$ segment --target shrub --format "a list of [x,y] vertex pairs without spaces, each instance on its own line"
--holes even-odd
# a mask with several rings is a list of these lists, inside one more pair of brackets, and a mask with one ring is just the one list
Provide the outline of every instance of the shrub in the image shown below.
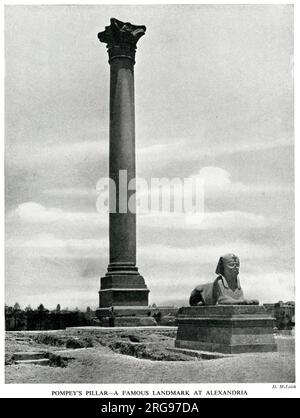
[[85,348],[86,346],[85,342],[79,339],[72,338],[68,338],[66,341],[66,348],[71,348],[76,349],[81,348]]
[[60,367],[64,368],[67,367],[68,363],[67,359],[64,358],[59,355],[58,355],[51,353],[47,353],[47,357],[49,358],[50,362],[50,366],[53,367]]
[[61,338],[57,337],[53,335],[42,334],[38,334],[38,335],[32,337],[33,340],[38,343],[41,344],[56,346],[60,346],[64,345],[65,341]]

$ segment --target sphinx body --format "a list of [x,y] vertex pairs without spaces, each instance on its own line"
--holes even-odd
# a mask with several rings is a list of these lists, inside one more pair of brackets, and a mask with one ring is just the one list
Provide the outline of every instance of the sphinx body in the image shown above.
[[190,306],[205,305],[256,305],[260,303],[256,300],[245,300],[238,276],[240,263],[238,257],[233,254],[226,254],[220,258],[217,266],[216,273],[218,276],[213,282],[197,286],[192,292],[189,300]]

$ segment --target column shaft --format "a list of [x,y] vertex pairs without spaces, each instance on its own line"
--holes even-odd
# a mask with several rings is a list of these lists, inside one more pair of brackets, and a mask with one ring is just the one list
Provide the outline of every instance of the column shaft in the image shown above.
[[[110,213],[109,240],[110,238],[110,264],[128,264],[134,266],[136,263],[136,215],[128,210],[128,200],[135,191],[128,191],[128,182],[135,178],[135,126],[134,103],[134,61],[128,58],[113,58],[110,63],[110,139],[109,162],[109,172],[110,178],[116,183],[116,205],[117,213]],[[126,182],[122,187],[119,178],[120,170]],[[127,213],[118,213],[126,209]],[[121,208],[119,203],[121,197]],[[115,190],[110,190],[111,194]]]

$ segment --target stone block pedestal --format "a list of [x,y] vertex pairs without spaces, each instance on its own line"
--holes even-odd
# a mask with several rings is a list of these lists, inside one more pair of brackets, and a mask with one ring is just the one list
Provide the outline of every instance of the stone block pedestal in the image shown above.
[[156,320],[151,316],[151,309],[146,307],[134,306],[116,306],[118,307],[102,308],[97,309],[96,314],[100,321],[102,326],[115,327],[120,327],[149,326],[156,326],[157,324]]
[[145,306],[115,306],[113,307],[101,307],[97,309],[96,314],[101,323],[100,326],[115,327],[154,326],[161,325],[166,326],[174,326],[175,319],[178,309],[174,307],[170,306],[149,307]]
[[156,321],[151,315],[151,309],[148,308],[148,297],[149,291],[142,276],[137,271],[137,267],[132,267],[136,271],[129,272],[116,271],[118,272],[111,271],[110,265],[107,275],[101,278],[101,285],[99,293],[99,309],[97,309],[96,314],[101,323],[101,326],[106,326],[110,327],[119,326],[153,326],[158,325]]
[[148,297],[149,291],[147,288],[143,277],[136,272],[132,274],[123,273],[115,274],[108,272],[107,275],[101,278],[101,285],[99,293],[99,307],[101,308],[127,306],[148,307]]
[[270,352],[277,351],[277,346],[274,339],[273,330],[275,320],[266,310],[263,306],[231,305],[219,305],[215,306],[207,306],[185,307],[180,308],[177,316],[178,326],[177,337],[175,343],[175,347],[231,354],[257,352]]

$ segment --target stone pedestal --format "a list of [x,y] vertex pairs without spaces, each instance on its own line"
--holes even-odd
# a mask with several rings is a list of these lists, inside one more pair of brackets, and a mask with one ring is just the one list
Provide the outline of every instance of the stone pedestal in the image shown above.
[[101,287],[99,293],[99,307],[101,308],[125,306],[148,307],[148,295],[149,291],[146,286],[143,277],[136,271],[131,272],[124,269],[114,272],[110,271],[110,265],[105,276],[101,278]]
[[256,352],[270,352],[277,351],[277,346],[275,342],[273,332],[274,322],[274,318],[269,315],[263,306],[255,306],[233,305],[227,306],[226,305],[211,306],[183,307],[179,309],[177,320],[178,320],[178,326],[177,337],[175,343],[175,347],[206,351],[232,354]]
[[126,306],[121,307],[105,308],[99,308],[97,311],[97,316],[101,322],[101,326],[118,327],[151,326],[157,326],[157,322],[153,316],[150,308],[132,306],[134,307]]
[[178,310],[177,308],[170,306],[151,307],[139,306],[113,306],[115,307],[99,308],[96,313],[97,317],[99,318],[102,326],[107,326],[111,327],[124,326],[128,327],[133,326],[154,326],[158,325],[167,326],[175,326],[176,317]]

